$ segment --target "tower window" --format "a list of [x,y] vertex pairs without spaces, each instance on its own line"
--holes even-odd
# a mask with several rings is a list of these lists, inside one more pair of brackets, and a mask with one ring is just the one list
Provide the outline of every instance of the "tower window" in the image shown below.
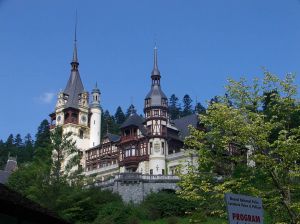
[[152,155],[152,142],[150,142],[150,155]]
[[150,169],[150,175],[153,175],[153,169]]
[[150,111],[147,111],[146,113],[146,117],[150,117]]
[[154,110],[154,116],[159,116],[159,110]]
[[79,138],[82,139],[83,139],[83,130],[80,130],[79,133]]

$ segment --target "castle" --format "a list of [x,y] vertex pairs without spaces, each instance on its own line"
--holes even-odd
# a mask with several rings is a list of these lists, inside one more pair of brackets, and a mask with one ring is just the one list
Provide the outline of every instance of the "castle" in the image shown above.
[[77,53],[76,39],[74,45],[73,58],[71,64],[71,73],[65,89],[59,93],[56,105],[55,110],[50,116],[52,129],[58,126],[62,126],[64,132],[72,132],[77,147],[82,154],[82,159],[81,163],[85,176],[92,176],[101,181],[105,181],[117,175],[124,173],[137,173],[140,175],[157,176],[161,177],[175,175],[181,165],[183,165],[182,172],[184,172],[184,165],[197,163],[197,159],[194,153],[187,153],[183,146],[184,139],[189,133],[188,125],[198,127],[198,118],[196,114],[189,115],[176,120],[170,120],[168,114],[168,98],[164,93],[161,86],[161,74],[158,68],[158,55],[156,46],[154,49],[154,65],[151,74],[150,92],[145,96],[144,105],[144,117],[140,117],[132,107],[130,115],[120,128],[121,135],[106,133],[101,139],[101,122],[100,91],[97,86],[90,93],[86,92],[79,73],[79,63]]

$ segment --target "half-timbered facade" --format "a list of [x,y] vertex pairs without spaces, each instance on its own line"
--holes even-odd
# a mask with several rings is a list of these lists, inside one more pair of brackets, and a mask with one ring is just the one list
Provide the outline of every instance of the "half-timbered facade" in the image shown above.
[[96,176],[98,179],[103,180],[120,173],[127,172],[136,172],[151,175],[160,175],[175,174],[180,164],[197,162],[193,154],[189,154],[183,148],[183,140],[188,134],[188,126],[191,125],[197,128],[198,124],[197,115],[193,114],[171,122],[168,115],[168,99],[164,93],[161,86],[161,76],[158,66],[158,61],[157,48],[154,49],[154,65],[151,74],[150,90],[146,96],[144,102],[144,116],[138,115],[133,107],[130,115],[120,128],[120,136],[108,133],[101,139],[100,129],[101,125],[100,92],[97,86],[90,93],[85,90],[78,71],[79,64],[77,56],[77,48],[75,39],[73,58],[71,65],[71,72],[69,80],[64,91],[59,92],[55,111],[50,115],[51,119],[51,128],[58,126],[62,126],[64,132],[73,132],[72,138],[76,141],[77,147],[83,156],[81,164],[84,169],[85,175],[90,176]]
[[194,114],[170,122],[168,114],[168,100],[161,87],[161,75],[158,66],[158,62],[157,47],[154,50],[154,66],[151,75],[151,85],[149,93],[146,96],[144,102],[144,117],[137,114],[134,108],[131,109],[131,114],[124,123],[120,127],[120,136],[114,135],[107,133],[100,145],[86,150],[86,175],[95,175],[101,180],[107,179],[118,173],[129,172],[135,172],[152,175],[175,175],[180,165],[195,163],[197,160],[193,153],[188,153],[183,147],[183,140],[189,134],[188,127],[190,125],[198,128],[198,117]]

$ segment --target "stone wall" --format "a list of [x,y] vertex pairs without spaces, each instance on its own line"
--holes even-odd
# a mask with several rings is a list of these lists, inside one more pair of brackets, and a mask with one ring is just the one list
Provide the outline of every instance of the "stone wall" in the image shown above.
[[143,175],[139,173],[119,173],[115,178],[108,181],[95,184],[103,189],[107,189],[119,194],[122,197],[123,201],[127,203],[132,202],[136,204],[142,202],[146,196],[152,192],[158,192],[162,190],[173,190],[175,191],[179,189],[176,183],[179,181],[179,177],[170,175]]

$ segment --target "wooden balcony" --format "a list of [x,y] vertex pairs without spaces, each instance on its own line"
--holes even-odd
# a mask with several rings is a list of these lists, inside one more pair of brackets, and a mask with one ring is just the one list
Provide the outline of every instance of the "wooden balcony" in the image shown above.
[[147,155],[143,155],[145,156],[134,156],[124,157],[124,159],[120,161],[120,166],[124,166],[128,168],[137,168],[139,163],[140,162],[144,161],[148,161],[149,160],[149,156]]
[[138,137],[136,136],[128,135],[130,136],[122,136],[121,139],[121,143],[123,143],[133,141],[138,141]]

